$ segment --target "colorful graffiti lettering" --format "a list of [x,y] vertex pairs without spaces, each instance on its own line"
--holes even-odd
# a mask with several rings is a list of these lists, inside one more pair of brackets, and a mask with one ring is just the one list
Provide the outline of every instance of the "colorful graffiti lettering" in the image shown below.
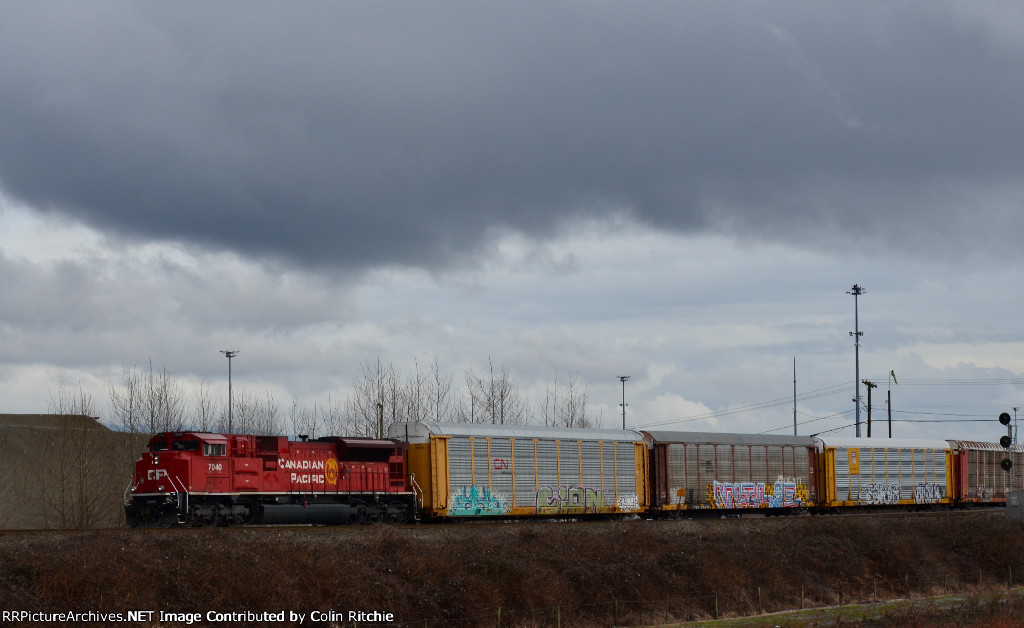
[[561,486],[544,486],[539,488],[536,497],[536,514],[550,515],[595,513],[607,510],[603,490],[588,487],[559,485]]
[[500,515],[505,513],[506,509],[504,500],[492,494],[489,489],[473,485],[462,487],[461,493],[454,495],[449,513],[452,516],[459,516]]
[[807,486],[799,485],[792,481],[783,481],[779,480],[772,484],[760,482],[741,482],[733,483],[713,482],[708,488],[708,501],[712,508],[726,509],[741,508],[789,508],[803,505],[807,499]]
[[892,504],[897,504],[899,501],[900,490],[898,484],[890,484],[872,483],[864,486],[861,490],[861,497],[860,501],[867,504],[879,504],[883,505]]
[[921,504],[926,503],[938,503],[942,498],[943,489],[937,484],[924,483],[915,485],[914,490],[914,495],[915,503]]
[[794,501],[799,504],[805,504],[809,503],[809,494],[807,486],[802,484],[798,484],[795,491],[794,496]]

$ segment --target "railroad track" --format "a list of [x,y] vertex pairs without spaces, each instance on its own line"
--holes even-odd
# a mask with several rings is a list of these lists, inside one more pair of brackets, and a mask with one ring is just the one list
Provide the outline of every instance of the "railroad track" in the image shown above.
[[408,529],[441,528],[452,526],[472,526],[477,527],[539,525],[606,525],[626,521],[642,519],[658,525],[669,525],[681,521],[717,523],[755,519],[775,520],[790,517],[832,517],[855,518],[875,517],[890,518],[967,516],[975,514],[1002,514],[1006,508],[998,507],[923,511],[894,510],[871,512],[848,512],[824,514],[803,513],[795,515],[763,514],[755,511],[723,515],[710,511],[695,511],[685,516],[653,519],[636,517],[628,519],[604,519],[550,518],[503,520],[475,520],[404,524],[345,525],[324,525],[302,524],[210,527],[130,527],[80,528],[0,529],[0,535],[26,535],[54,533],[103,533],[176,534],[191,531],[247,532],[260,531],[272,532],[321,530],[328,532],[370,530],[383,526],[393,529]]

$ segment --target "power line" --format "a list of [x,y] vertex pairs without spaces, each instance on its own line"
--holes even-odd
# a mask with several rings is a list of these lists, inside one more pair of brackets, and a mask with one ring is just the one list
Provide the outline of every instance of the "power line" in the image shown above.
[[[835,419],[854,412],[854,408],[848,410],[839,412],[821,417],[817,417],[801,412],[798,414],[809,417],[813,417],[809,420],[800,422],[799,425],[804,425],[814,423],[819,421]],[[790,426],[786,425],[759,432],[765,434],[781,430],[782,429],[786,429]]]
[[[654,422],[638,425],[640,429],[726,417],[747,412],[767,409],[792,403],[794,397],[788,396],[780,398],[754,403],[725,410]],[[907,379],[901,378],[899,386],[985,386],[1008,385],[1024,385],[1024,378],[987,378],[965,379]],[[822,398],[840,393],[848,384],[838,384],[809,391],[796,396],[797,401],[805,401]],[[937,416],[966,416],[987,417],[989,414],[966,414],[962,415],[928,412],[919,412],[915,414],[927,414]],[[893,409],[893,413],[915,413],[911,411]],[[841,412],[831,416],[841,416],[849,412]],[[948,405],[939,405],[933,407],[952,407]],[[914,407],[929,407],[927,406],[910,406]],[[781,428],[773,428],[770,432]]]
[[[899,387],[908,386],[987,386],[1010,385],[1024,385],[1024,378],[982,378],[960,379],[906,379],[901,376],[899,383]],[[881,380],[885,378],[868,378]]]
[[[682,423],[729,416],[736,414],[775,407],[791,403],[792,397],[787,396],[782,398],[751,404],[717,412],[712,412],[692,416],[649,423],[639,426],[641,428],[647,428],[678,423]],[[846,384],[841,384],[810,391],[798,396],[798,400],[814,399],[839,393]]]
[[916,423],[952,423],[975,422],[989,423],[994,419],[893,419],[893,422]]
[[892,410],[895,413],[937,416],[948,416],[971,417],[989,417],[984,420],[991,420],[995,416],[989,413],[983,414],[946,413],[930,412],[923,412],[903,410]]

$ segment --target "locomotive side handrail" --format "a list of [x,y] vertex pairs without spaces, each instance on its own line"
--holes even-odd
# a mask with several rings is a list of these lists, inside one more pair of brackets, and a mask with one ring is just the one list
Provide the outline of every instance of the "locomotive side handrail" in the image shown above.
[[[181,486],[181,490],[184,494],[184,502],[183,507],[179,502],[179,516],[184,519],[188,514],[189,492],[184,483],[176,476],[168,476],[172,486],[177,491],[177,487],[174,486],[174,480],[177,480],[179,485]],[[183,519],[182,523],[184,523]]]
[[409,474],[410,482],[414,489],[420,508],[422,509],[424,504],[424,495],[422,490],[416,481],[414,472]]
[[134,476],[129,482],[123,492],[123,502],[126,506],[130,504],[129,493],[133,490],[135,485],[135,481]]

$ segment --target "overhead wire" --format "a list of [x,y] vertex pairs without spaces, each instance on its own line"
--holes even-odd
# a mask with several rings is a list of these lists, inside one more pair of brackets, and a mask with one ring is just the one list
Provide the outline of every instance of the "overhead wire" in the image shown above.
[[[794,401],[805,401],[829,396],[840,393],[848,388],[848,383],[842,383],[809,391],[793,396],[789,396],[715,412],[711,412],[679,418],[652,422],[640,425],[639,428],[648,428],[713,419],[786,405]],[[966,379],[935,379],[905,378],[897,381],[896,386],[930,386],[934,385],[955,386],[981,385],[985,386],[1000,385],[1024,385],[1024,378],[988,378]],[[969,416],[984,417],[989,415],[961,415],[920,412],[916,414],[926,414],[934,416]],[[854,410],[850,410],[828,416],[836,417]],[[775,428],[764,433],[788,428],[788,426]],[[906,410],[893,410],[893,412],[914,413]],[[819,417],[812,421],[822,420],[827,417]],[[908,419],[900,419],[901,422],[912,422]],[[874,378],[877,380],[888,379],[888,373],[885,378]]]
[[[644,424],[638,427],[646,428],[672,424],[690,422],[733,415],[746,412],[774,407],[790,403],[795,399],[791,396],[737,407],[717,412],[712,412],[675,419],[671,419]],[[842,384],[821,388],[796,396],[797,401],[823,397],[839,393],[847,384]]]

